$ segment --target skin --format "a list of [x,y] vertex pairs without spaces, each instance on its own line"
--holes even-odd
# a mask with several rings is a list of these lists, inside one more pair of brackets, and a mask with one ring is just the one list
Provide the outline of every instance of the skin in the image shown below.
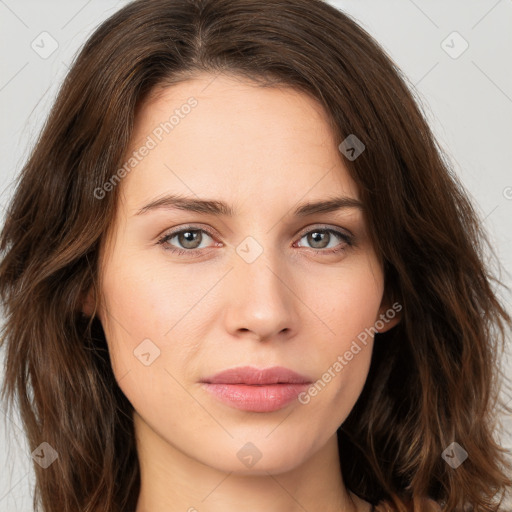
[[[290,88],[262,88],[234,76],[206,74],[155,92],[139,110],[129,154],[143,143],[149,134],[192,95],[199,104],[120,181],[120,199],[115,220],[100,253],[100,295],[98,314],[104,328],[116,379],[135,409],[134,421],[141,472],[141,489],[136,512],[230,512],[369,511],[370,505],[345,489],[340,471],[336,432],[357,401],[368,375],[373,339],[306,405],[295,401],[282,409],[270,413],[246,412],[224,404],[205,391],[199,379],[231,367],[249,365],[264,368],[281,364],[317,381],[351,345],[358,335],[377,321],[391,307],[383,301],[384,275],[368,236],[364,212],[354,208],[300,218],[291,215],[297,204],[343,195],[358,199],[358,189],[346,170],[324,110],[313,98]],[[237,211],[232,218],[175,209],[159,209],[136,215],[143,206],[167,193],[225,201]],[[190,226],[212,230],[214,237],[203,232],[199,248],[189,249],[177,235],[165,246],[190,251],[185,255],[173,254],[157,241],[172,230]],[[133,353],[147,337],[160,349],[160,355],[147,367]],[[235,250],[250,235],[264,251],[250,264]],[[326,227],[353,234],[355,245],[349,247],[343,239],[323,232],[324,245],[305,235]],[[250,468],[242,463],[236,453],[250,441],[261,452],[261,459]],[[95,299],[90,293],[83,311],[91,313]],[[343,248],[338,254],[325,254],[325,246]],[[380,332],[393,327],[399,320],[398,313]]]

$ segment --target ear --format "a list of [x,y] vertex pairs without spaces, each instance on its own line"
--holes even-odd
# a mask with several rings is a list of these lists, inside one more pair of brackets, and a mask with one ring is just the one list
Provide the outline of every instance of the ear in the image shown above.
[[93,316],[95,309],[95,299],[93,287],[91,287],[88,291],[85,296],[81,301],[81,310],[84,315],[89,318]]
[[378,333],[386,332],[399,323],[402,317],[402,313],[403,305],[397,300],[393,301],[385,293],[375,321],[375,327]]

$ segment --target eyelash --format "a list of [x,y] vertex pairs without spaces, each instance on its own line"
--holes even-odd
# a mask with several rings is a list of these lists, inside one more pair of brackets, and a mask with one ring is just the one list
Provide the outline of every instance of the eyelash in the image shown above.
[[[300,236],[299,240],[310,233],[317,232],[329,233],[339,237],[345,242],[348,247],[352,247],[354,244],[353,237],[334,229],[326,227],[317,227],[308,231],[307,231]],[[198,231],[205,233],[214,240],[215,236],[208,230],[194,226],[188,226],[167,234],[158,240],[157,244],[164,246],[167,241],[184,232],[191,231],[195,232]],[[178,255],[190,255],[201,251],[201,249],[184,249],[164,247],[164,249]],[[342,245],[334,249],[319,249],[309,248],[317,253],[328,254],[336,254],[346,250],[347,247]]]

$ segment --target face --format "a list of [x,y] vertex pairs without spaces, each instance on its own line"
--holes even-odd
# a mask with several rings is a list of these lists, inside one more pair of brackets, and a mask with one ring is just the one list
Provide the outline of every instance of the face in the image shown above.
[[[101,250],[99,316],[107,339],[113,370],[120,387],[133,405],[138,422],[149,427],[164,444],[211,467],[238,472],[283,471],[297,466],[323,447],[346,418],[358,398],[368,374],[373,341],[371,328],[378,322],[381,332],[395,325],[397,318],[381,321],[391,305],[383,303],[384,279],[380,263],[370,243],[363,209],[352,205],[332,210],[295,212],[303,206],[343,197],[358,202],[358,190],[343,165],[343,161],[321,106],[304,94],[288,88],[264,88],[230,77],[204,75],[154,93],[139,111],[127,160],[137,151],[137,161],[120,181],[120,199],[113,228]],[[201,381],[222,371],[241,366],[263,369],[278,366],[292,370],[312,384],[275,384],[264,386],[206,384]],[[193,211],[163,198],[172,195],[191,200],[216,201]],[[242,459],[245,452],[262,457],[251,469]],[[176,113],[171,130],[168,118]]]

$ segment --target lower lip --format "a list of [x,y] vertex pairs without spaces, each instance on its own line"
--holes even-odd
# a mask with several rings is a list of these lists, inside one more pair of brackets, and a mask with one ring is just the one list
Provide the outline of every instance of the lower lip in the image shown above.
[[261,385],[227,384],[222,384],[202,383],[206,390],[221,401],[237,409],[254,412],[270,412],[278,410],[284,407],[296,399],[299,394],[310,386],[310,384],[283,384]]

